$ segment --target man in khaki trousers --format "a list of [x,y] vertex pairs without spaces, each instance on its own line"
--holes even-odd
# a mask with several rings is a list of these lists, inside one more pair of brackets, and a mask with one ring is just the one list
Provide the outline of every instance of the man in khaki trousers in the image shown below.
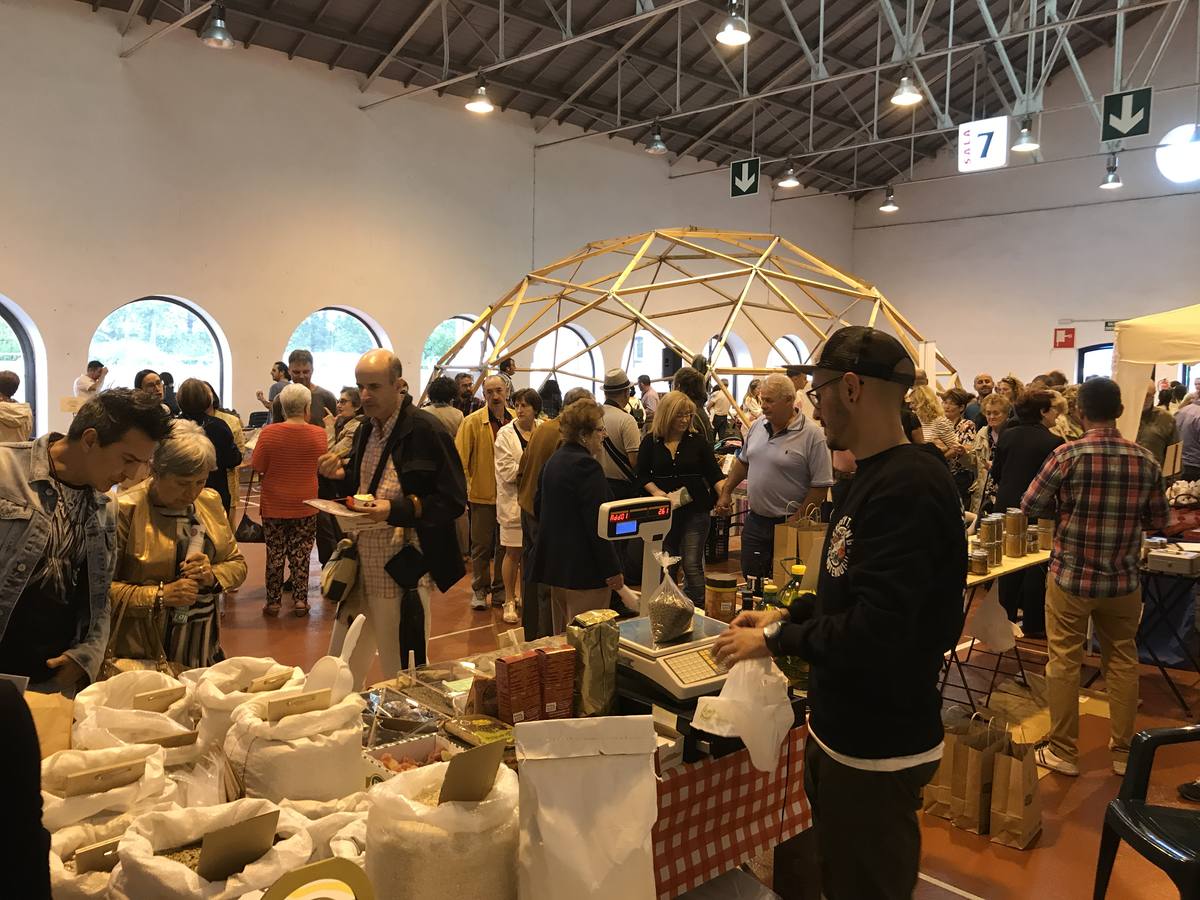
[[1049,658],[1045,672],[1052,725],[1049,740],[1037,749],[1038,764],[1070,777],[1079,775],[1078,750],[1080,672],[1089,617],[1095,626],[1111,714],[1113,770],[1123,776],[1134,730],[1138,693],[1138,661],[1136,637],[1141,611],[1139,561],[1144,531],[1162,529],[1169,520],[1159,464],[1148,451],[1121,436],[1115,425],[1123,410],[1119,386],[1109,378],[1094,378],[1081,385],[1078,400],[1085,435],[1054,450],[1022,499],[1021,507],[1031,517],[1057,519],[1046,596],[1046,628]]

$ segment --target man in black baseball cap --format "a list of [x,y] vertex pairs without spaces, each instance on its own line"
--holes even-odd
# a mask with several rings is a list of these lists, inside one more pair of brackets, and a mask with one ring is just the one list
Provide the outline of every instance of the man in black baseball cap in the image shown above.
[[806,750],[805,785],[813,810],[822,870],[822,893],[830,900],[910,899],[919,873],[920,833],[917,818],[922,789],[935,773],[944,748],[938,680],[944,655],[962,634],[966,541],[957,489],[944,463],[909,442],[897,411],[915,376],[915,365],[897,339],[871,328],[851,325],[830,335],[811,371],[813,384],[808,392],[831,449],[851,450],[857,461],[857,473],[833,509],[821,562],[816,604],[741,614],[716,643],[716,657],[726,663],[762,656],[796,655],[810,662],[809,707],[810,740]]

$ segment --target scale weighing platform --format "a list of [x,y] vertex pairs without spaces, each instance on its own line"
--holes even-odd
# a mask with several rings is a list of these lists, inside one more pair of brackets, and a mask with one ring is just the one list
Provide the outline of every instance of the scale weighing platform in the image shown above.
[[620,638],[618,653],[618,666],[631,670],[677,700],[689,700],[719,692],[725,681],[728,669],[716,662],[712,655],[712,646],[717,636],[729,627],[724,623],[695,612],[693,619],[693,631],[687,636],[665,644],[655,644],[652,637],[650,620],[645,616],[619,622]]

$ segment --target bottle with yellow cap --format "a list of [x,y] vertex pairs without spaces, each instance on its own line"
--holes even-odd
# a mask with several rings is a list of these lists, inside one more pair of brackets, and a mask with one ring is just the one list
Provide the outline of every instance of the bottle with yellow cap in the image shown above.
[[[805,564],[795,564],[790,567],[791,578],[778,595],[777,606],[790,610],[795,605],[811,604],[815,602],[815,592],[801,587],[807,570]],[[806,694],[808,688],[809,664],[798,656],[777,656],[775,662],[787,677],[792,688],[799,693]]]

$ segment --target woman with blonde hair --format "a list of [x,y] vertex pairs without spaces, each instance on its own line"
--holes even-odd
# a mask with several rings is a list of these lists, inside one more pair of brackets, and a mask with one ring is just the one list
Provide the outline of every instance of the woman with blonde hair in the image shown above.
[[669,555],[681,557],[685,593],[702,609],[704,600],[704,551],[710,523],[710,513],[717,500],[717,486],[724,478],[711,447],[692,426],[696,408],[692,399],[678,391],[672,391],[661,397],[651,433],[642,440],[637,459],[637,478],[644,491],[653,496],[666,496],[682,489],[678,504],[674,509],[671,527],[664,540],[664,549]]
[[761,380],[756,378],[750,381],[747,392],[742,403],[742,408],[751,422],[758,418],[762,413],[762,407],[760,397]]
[[1059,410],[1060,414],[1051,431],[1060,436],[1066,441],[1077,440],[1083,436],[1084,430],[1079,414],[1078,403],[1079,385],[1069,385],[1064,387],[1059,394],[1061,405],[1056,402],[1056,406]]
[[918,385],[911,390],[909,397],[909,404],[921,423],[923,435],[926,443],[932,443],[948,457],[952,455],[959,444],[954,427],[946,416],[942,403],[932,388],[927,385]]
[[991,476],[992,462],[996,445],[1003,429],[1010,420],[1012,405],[1002,394],[993,393],[983,399],[980,407],[987,423],[977,433],[970,452],[974,463],[976,478],[971,490],[971,501],[969,510],[980,516],[994,510],[996,485]]

